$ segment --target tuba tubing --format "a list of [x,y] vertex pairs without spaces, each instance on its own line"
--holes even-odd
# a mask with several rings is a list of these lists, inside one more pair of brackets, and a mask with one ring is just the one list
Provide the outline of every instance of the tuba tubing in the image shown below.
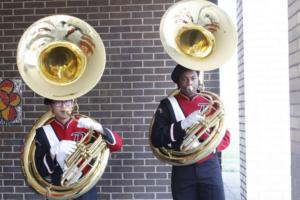
[[[185,151],[192,148],[191,146],[195,141],[200,139],[205,133],[210,128],[215,126],[224,116],[224,110],[221,106],[221,108],[217,110],[216,109],[212,116],[205,118],[203,122],[193,124],[191,127],[187,128],[186,133],[187,136],[184,139],[180,147],[181,151]],[[211,104],[212,105],[218,101],[210,101],[210,103],[211,105],[206,107],[206,111],[204,112],[202,112],[204,116],[208,112],[208,108],[212,108]],[[217,103],[220,104],[220,102]]]
[[[202,91],[198,95],[200,94],[208,99],[212,99],[208,106],[205,110],[204,114],[206,115],[203,123],[194,124],[194,125],[186,130],[187,137],[186,135],[183,142],[184,146],[182,144],[180,150],[176,150],[171,148],[163,147],[158,148],[153,146],[151,139],[152,127],[155,120],[155,115],[152,119],[149,130],[149,144],[154,155],[160,160],[169,164],[177,166],[183,166],[192,164],[204,158],[210,154],[215,151],[225,134],[224,125],[225,117],[224,110],[222,104],[217,95],[211,92],[206,91]],[[209,135],[203,142],[199,142],[199,138],[207,131],[205,130],[209,130]],[[179,91],[177,90],[170,95],[173,95]],[[192,145],[197,144],[197,147]],[[215,111],[212,113],[210,112]]]
[[[107,147],[106,143],[102,138],[101,134],[99,134],[97,138],[92,134],[92,130],[88,130],[90,131],[78,142],[76,146],[77,146],[76,150],[65,159],[66,170],[64,172],[62,176],[61,184],[62,186],[66,186],[70,184],[69,181],[76,177],[77,177],[81,174],[77,174],[84,170],[87,166],[91,167],[90,162],[98,156],[96,155],[101,155],[102,151],[104,151]],[[88,137],[91,137],[96,140],[91,144],[87,145],[85,144]]]
[[[36,131],[37,128],[42,126],[50,119],[54,116],[53,115],[50,110],[41,116],[35,123],[26,137],[24,143],[22,150],[21,159],[21,164],[23,173],[28,184],[40,194],[50,199],[65,200],[72,198],[75,198],[80,196],[92,188],[99,180],[104,172],[108,162],[109,156],[109,149],[106,144],[101,137],[101,135],[94,141],[97,143],[83,144],[83,140],[76,145],[81,147],[77,148],[74,153],[69,156],[70,161],[74,158],[73,162],[67,164],[68,168],[65,172],[64,177],[65,180],[71,179],[78,175],[71,173],[78,164],[76,161],[82,159],[87,159],[82,155],[85,155],[85,152],[90,152],[89,145],[93,153],[91,156],[91,153],[88,160],[94,159],[93,165],[91,167],[88,162],[82,163],[78,166],[84,168],[88,165],[90,167],[89,171],[76,182],[71,184],[70,185],[68,181],[64,181],[63,185],[59,186],[53,185],[40,175],[37,169],[35,162],[35,144],[34,140]],[[79,116],[87,117],[83,115]]]

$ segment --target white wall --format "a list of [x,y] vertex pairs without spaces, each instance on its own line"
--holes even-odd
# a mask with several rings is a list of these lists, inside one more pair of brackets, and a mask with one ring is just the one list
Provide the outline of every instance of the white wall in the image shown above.
[[[239,172],[239,129],[238,106],[238,76],[237,57],[236,52],[231,59],[226,62],[225,64],[220,67],[220,97],[223,102],[225,107],[226,117],[226,125],[231,134],[231,143],[229,147],[223,152],[222,157],[223,171]],[[227,13],[232,20],[235,25],[236,23],[236,9],[235,0],[219,0],[218,5],[221,8]]]
[[264,200],[268,199],[277,200],[291,200],[291,184],[290,133],[289,92],[288,53],[288,30],[287,1],[253,0],[251,1],[242,1],[242,12],[243,21],[242,25],[243,37],[242,45],[243,51],[242,59],[243,61],[242,67],[243,74],[239,74],[244,99],[239,106],[243,108],[243,131],[245,144],[243,151],[245,162],[241,163],[245,169],[244,176],[246,195],[245,199],[254,200]]

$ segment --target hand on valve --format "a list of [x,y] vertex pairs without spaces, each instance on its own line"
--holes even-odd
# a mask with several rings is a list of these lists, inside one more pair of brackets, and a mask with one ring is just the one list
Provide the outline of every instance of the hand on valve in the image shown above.
[[195,111],[189,115],[183,120],[181,122],[181,128],[184,130],[188,128],[194,124],[199,123],[201,123],[204,119],[205,118],[201,113],[199,110],[197,110]]
[[77,127],[82,128],[91,129],[101,133],[102,134],[104,134],[104,132],[103,128],[101,124],[95,121],[90,118],[81,118],[78,120],[78,124]]

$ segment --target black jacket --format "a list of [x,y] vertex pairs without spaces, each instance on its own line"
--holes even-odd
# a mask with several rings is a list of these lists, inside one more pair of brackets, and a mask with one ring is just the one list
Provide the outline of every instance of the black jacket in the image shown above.
[[[151,137],[151,141],[153,145],[153,146],[158,148],[163,146],[166,147],[171,147],[175,149],[179,148],[185,135],[185,131],[181,127],[181,121],[176,122],[176,119],[174,111],[168,98],[164,98],[160,103],[156,111],[152,128]],[[172,141],[171,136],[171,129],[173,123],[173,131],[174,139],[177,141]]]

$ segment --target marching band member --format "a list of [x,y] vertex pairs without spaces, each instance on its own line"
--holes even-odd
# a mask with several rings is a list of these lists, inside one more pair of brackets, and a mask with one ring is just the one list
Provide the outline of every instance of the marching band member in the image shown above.
[[[93,130],[95,134],[102,134],[102,136],[106,142],[111,152],[118,151],[122,146],[122,139],[117,132],[112,131],[104,127],[99,123],[91,119],[78,116],[72,117],[70,114],[72,110],[74,102],[71,100],[59,101],[45,98],[44,104],[48,105],[54,116],[43,126],[37,129],[35,140],[36,145],[35,158],[37,169],[42,177],[46,177],[50,176],[53,185],[60,185],[61,181],[61,177],[64,171],[65,167],[64,161],[66,157],[74,152],[76,148],[76,143],[80,141],[89,130]],[[97,199],[97,194],[96,187],[93,187],[92,189],[78,198],[78,200],[90,200]],[[81,176],[73,178],[75,180],[68,180],[72,183],[77,181]],[[85,174],[84,173],[85,168],[82,173],[80,171],[79,175]]]
[[[171,146],[172,149],[178,150],[186,134],[186,129],[196,123],[200,123],[205,117],[198,111],[205,108],[208,103],[207,99],[195,92],[199,86],[198,72],[186,68],[180,65],[177,65],[171,75],[172,80],[176,83],[180,92],[173,97],[163,99],[160,103],[155,114],[155,120],[152,127],[151,140],[154,147],[158,148]],[[221,170],[217,154],[214,152],[194,164],[183,166],[172,166],[171,187],[174,200],[224,200],[225,198]],[[217,153],[223,150],[230,144],[230,134],[227,130],[221,142],[216,149]],[[179,113],[186,118],[182,120],[177,120],[176,117]]]

